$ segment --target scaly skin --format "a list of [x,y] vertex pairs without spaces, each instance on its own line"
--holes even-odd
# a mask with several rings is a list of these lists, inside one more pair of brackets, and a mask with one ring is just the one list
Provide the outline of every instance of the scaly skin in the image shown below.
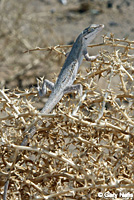
[[94,39],[99,32],[103,29],[104,25],[91,25],[82,32],[78,37],[73,45],[73,46],[62,68],[57,80],[51,93],[45,105],[41,111],[43,113],[47,114],[52,111],[55,106],[61,99],[64,94],[67,87],[70,89],[75,79],[79,68],[81,64],[84,57],[87,59],[85,60],[90,60],[90,56],[87,53],[87,47],[90,42]]
[[[87,47],[90,43],[96,36],[104,27],[104,25],[96,25],[94,24],[83,30],[77,38],[73,45],[73,46],[63,66],[54,87],[52,83],[51,89],[52,87],[52,91],[44,107],[42,108],[41,113],[47,114],[51,112],[56,105],[61,99],[65,93],[72,92],[75,90],[79,90],[80,94],[82,93],[82,88],[81,84],[73,85],[73,83],[75,79],[79,68],[81,64],[84,57],[87,61],[92,60],[92,57],[89,56],[87,52]],[[32,124],[25,130],[25,132],[30,131],[30,136],[28,133],[24,139],[21,145],[27,145],[27,143],[28,137],[32,138],[36,131],[36,127],[33,125],[38,122],[38,125],[42,125],[42,121],[41,121],[36,118]],[[43,92],[43,87],[40,92],[40,88],[38,87],[39,92],[45,94],[45,92]]]

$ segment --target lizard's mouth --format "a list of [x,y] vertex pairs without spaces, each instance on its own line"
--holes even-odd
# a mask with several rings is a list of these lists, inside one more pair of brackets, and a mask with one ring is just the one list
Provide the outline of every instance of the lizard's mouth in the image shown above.
[[102,24],[98,25],[94,24],[89,27],[88,28],[88,33],[95,32],[93,31],[100,29],[101,31],[104,27],[104,25]]

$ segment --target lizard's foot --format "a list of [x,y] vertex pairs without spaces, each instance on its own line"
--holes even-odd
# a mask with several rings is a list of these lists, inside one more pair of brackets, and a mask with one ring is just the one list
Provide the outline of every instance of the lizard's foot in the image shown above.
[[97,59],[100,55],[101,54],[98,54],[94,56],[89,56],[88,53],[84,55],[85,59],[88,61],[93,61]]
[[47,92],[47,88],[50,88],[48,89],[53,90],[54,86],[54,83],[53,83],[46,79],[44,81],[44,77],[42,77],[41,80],[37,79],[37,89],[39,93],[39,95],[40,97],[45,96]]
[[80,99],[81,97],[83,92],[83,88],[81,84],[76,84],[76,88],[77,92],[76,99]]
[[[37,77],[37,89],[40,97],[41,97],[45,95],[46,95],[47,91],[46,87],[45,80],[43,82],[44,77],[41,77],[39,80]],[[40,79],[41,79],[41,80],[40,81]]]

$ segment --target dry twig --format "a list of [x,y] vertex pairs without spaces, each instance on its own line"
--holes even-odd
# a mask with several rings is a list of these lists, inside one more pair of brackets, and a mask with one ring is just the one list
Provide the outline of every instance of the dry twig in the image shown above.
[[[105,36],[103,46],[117,47],[110,53],[102,50],[98,59],[92,62],[92,68],[84,75],[78,75],[77,80],[83,84],[83,95],[80,100],[64,96],[59,104],[55,107],[55,113],[47,115],[38,112],[32,103],[33,96],[37,98],[37,91],[31,90],[20,91],[19,89],[10,92],[3,89],[0,90],[1,94],[0,100],[1,104],[0,131],[1,154],[0,163],[1,169],[0,192],[2,193],[4,186],[4,194],[3,199],[11,199],[15,198],[28,199],[57,199],[69,198],[82,199],[83,197],[96,199],[99,192],[105,193],[107,191],[118,194],[120,192],[133,194],[134,190],[133,179],[133,159],[134,151],[133,147],[134,139],[134,108],[133,75],[133,65],[129,49],[133,50],[134,41],[116,39],[111,35],[109,38]],[[71,46],[61,45],[54,46],[43,49],[37,48],[29,51],[43,50],[50,51],[54,51],[58,54],[65,54],[64,49]],[[106,89],[99,90],[97,86],[96,80],[99,75],[100,81],[102,77],[106,79],[107,85]],[[30,136],[25,134],[24,130],[29,128],[35,124],[37,130],[37,134]],[[112,81],[116,76],[120,81],[115,90]],[[124,49],[123,53],[119,52],[119,47]],[[41,119],[42,123],[38,125],[37,120]],[[21,145],[25,138],[25,145]]]

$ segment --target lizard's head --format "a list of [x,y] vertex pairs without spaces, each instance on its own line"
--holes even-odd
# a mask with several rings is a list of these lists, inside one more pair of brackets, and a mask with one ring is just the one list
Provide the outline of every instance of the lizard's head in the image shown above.
[[84,41],[86,44],[87,46],[96,36],[104,27],[104,25],[102,24],[99,25],[93,24],[92,25],[85,29],[84,29],[82,33]]

